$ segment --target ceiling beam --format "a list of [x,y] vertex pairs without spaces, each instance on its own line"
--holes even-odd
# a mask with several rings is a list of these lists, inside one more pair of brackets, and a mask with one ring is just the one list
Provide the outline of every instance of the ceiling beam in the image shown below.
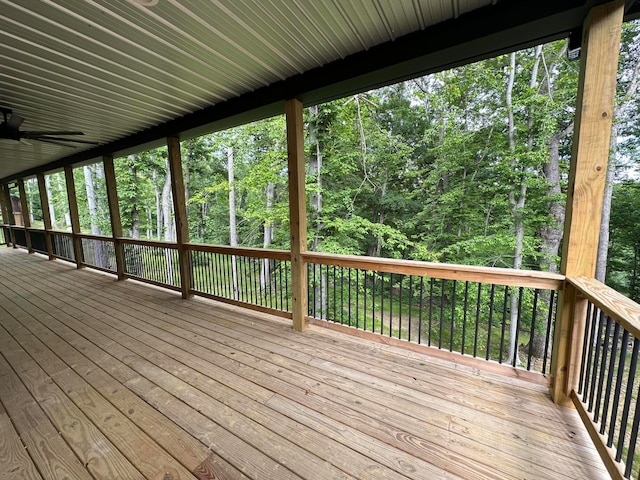
[[[512,51],[567,37],[570,31],[581,26],[590,8],[600,1],[586,0],[502,0],[497,3],[385,43],[309,71],[147,129],[116,141],[65,157],[41,167],[28,170],[0,179],[3,182],[99,158],[105,155],[119,156],[161,145],[166,137],[177,135],[184,139],[283,113],[285,99],[298,98],[307,106],[332,100],[371,89],[481,60]],[[630,13],[638,10],[637,2],[629,7]]]

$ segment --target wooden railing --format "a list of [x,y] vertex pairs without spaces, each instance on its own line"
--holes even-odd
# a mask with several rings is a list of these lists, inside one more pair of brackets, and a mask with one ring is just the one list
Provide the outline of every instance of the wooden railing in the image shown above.
[[[550,372],[551,345],[558,291],[563,288],[564,276],[548,273],[365,257],[336,255],[321,253],[306,253],[302,255],[308,266],[309,318],[311,322],[342,329],[356,329],[359,335],[375,340],[404,345],[418,344],[436,348],[440,354],[456,361],[475,364],[475,359],[545,374]],[[514,370],[502,368],[504,374],[513,374]]]
[[638,478],[640,474],[640,456],[637,451],[637,444],[640,419],[640,404],[638,400],[640,381],[637,374],[638,358],[640,351],[640,305],[594,279],[583,277],[572,277],[567,279],[567,289],[575,289],[574,324],[572,345],[575,349],[572,357],[580,359],[576,363],[573,375],[570,379],[570,395],[606,465],[612,478]]
[[291,319],[290,302],[291,268],[291,255],[289,251],[238,247],[215,246],[199,244],[185,244],[189,257],[191,273],[190,293],[241,306],[282,316]]

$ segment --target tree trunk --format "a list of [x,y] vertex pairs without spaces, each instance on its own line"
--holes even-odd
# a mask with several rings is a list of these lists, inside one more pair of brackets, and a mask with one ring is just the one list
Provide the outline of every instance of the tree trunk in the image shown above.
[[45,188],[47,192],[47,197],[50,204],[42,208],[49,208],[52,227],[54,229],[58,228],[57,224],[56,215],[53,199],[51,184],[50,176],[45,174]]
[[[270,259],[263,259],[261,271],[260,282],[261,290],[265,291],[268,282],[270,278]],[[264,223],[263,240],[263,248],[268,249],[273,239],[273,225],[270,219]],[[266,191],[266,204],[268,215],[271,215],[271,212],[275,195],[275,185],[273,182],[269,182]]]
[[[237,236],[236,217],[235,198],[234,160],[234,151],[233,147],[228,147],[227,150],[228,172],[229,194],[229,219],[230,241],[230,246],[235,247],[238,245]],[[239,300],[239,293],[238,276],[236,256],[232,254],[231,259],[232,274],[233,290],[233,296],[235,300]]]
[[614,115],[610,144],[610,152],[603,201],[600,230],[596,266],[595,278],[601,282],[605,283],[606,278],[608,254],[609,242],[609,233],[610,218],[613,190],[613,186],[616,170],[616,156],[618,129],[618,125]]
[[[381,257],[382,240],[383,240],[381,236],[376,237],[376,242],[375,257]],[[386,175],[382,186],[381,193],[380,201],[382,202],[384,199],[386,194],[388,181]],[[378,215],[378,222],[380,225],[384,225],[385,217],[385,212],[383,208],[380,208]]]
[[[172,200],[171,181],[171,175],[169,165],[167,159],[165,181],[162,192],[162,206],[163,228],[163,236],[165,241],[170,242],[174,242],[175,240],[173,233],[174,229],[174,222],[171,214],[173,202]],[[166,268],[166,283],[172,285],[174,284],[173,277],[174,279],[173,253],[172,249],[165,249]]]
[[[136,239],[140,239],[140,223],[138,205],[138,181],[136,165],[137,160],[134,154],[131,156],[132,162],[130,168],[130,172],[133,194],[131,198],[131,219],[132,223],[131,234],[132,238]],[[144,263],[139,255],[134,255],[128,262],[125,258],[125,264],[130,264],[132,269],[132,274],[139,276],[144,276]]]
[[163,225],[163,213],[161,201],[161,195],[160,190],[158,187],[158,174],[154,168],[152,171],[152,179],[154,187],[154,192],[156,207],[156,239],[162,239]]
[[[84,166],[83,171],[85,179],[85,187],[90,220],[91,233],[94,235],[102,235],[98,222],[98,212],[95,191],[95,187],[92,169],[91,166]],[[94,248],[93,252],[95,265],[104,268],[110,268],[106,251],[105,250],[103,242],[93,242]]]
[[[524,236],[524,225],[522,215],[522,209],[524,208],[526,195],[526,185],[523,183],[520,187],[519,198],[516,199],[515,191],[516,185],[509,193],[509,203],[513,217],[515,233],[515,241],[513,267],[515,269],[520,269],[522,264],[522,256]],[[513,99],[513,90],[515,81],[516,53],[510,53],[510,64],[506,96],[506,103],[508,118],[508,141],[510,154],[512,155],[512,164],[515,172],[519,168],[517,159],[515,157],[516,144],[515,141],[515,129]],[[506,363],[511,363],[517,359],[518,355],[517,335],[519,314],[518,295],[511,295],[510,312],[509,349]]]
[[[321,221],[322,205],[322,177],[321,172],[323,159],[321,146],[319,136],[318,109],[317,105],[310,107],[309,136],[310,149],[311,151],[309,163],[309,173],[312,178],[315,176],[316,182],[315,190],[310,191],[310,201],[312,224],[314,227],[314,235],[312,241],[312,251],[316,251],[320,250],[321,236],[323,225]],[[326,318],[326,314],[323,309],[326,304],[326,296],[327,280],[320,265],[314,263],[313,268],[313,278],[318,279],[313,287],[314,289],[313,297],[314,301],[313,311],[318,318]]]

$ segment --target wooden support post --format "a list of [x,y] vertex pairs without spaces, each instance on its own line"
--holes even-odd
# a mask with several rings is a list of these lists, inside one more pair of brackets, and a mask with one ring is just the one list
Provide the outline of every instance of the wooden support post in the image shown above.
[[8,192],[8,187],[0,183],[0,207],[2,214],[3,223],[7,225],[11,225],[10,216],[10,203],[7,192]]
[[171,183],[175,217],[176,237],[178,248],[182,294],[182,298],[187,299],[191,294],[191,268],[189,252],[185,247],[185,244],[189,243],[189,237],[188,218],[186,204],[184,182],[181,158],[180,141],[177,136],[167,137],[168,159],[171,177]]
[[124,280],[124,256],[123,245],[119,239],[122,237],[122,230],[118,196],[114,165],[112,156],[103,156],[103,164],[110,217],[111,229],[114,241],[114,245],[116,260],[116,272],[119,280]]
[[[568,277],[582,275],[593,277],[595,272],[604,190],[609,152],[622,22],[625,2],[619,0],[592,8],[584,25],[572,155],[571,159],[561,266],[561,272]],[[576,386],[580,361],[584,321],[585,301],[568,289],[560,295],[554,339],[552,365],[553,382],[551,392],[554,402],[571,406],[570,393]]]
[[74,252],[76,263],[78,269],[82,268],[82,250],[80,237],[77,235],[81,234],[76,193],[72,165],[64,166],[65,177],[71,223],[72,228]]
[[[8,226],[12,224],[11,217],[11,205],[8,190],[9,192],[8,186],[0,184],[0,208],[2,213],[3,223]],[[5,237],[8,232],[8,238],[5,238],[6,246],[13,245],[12,240],[12,233],[10,227],[5,231]]]
[[37,178],[41,207],[45,232],[45,237],[47,252],[50,261],[56,258],[53,255],[53,250],[51,236],[50,232],[52,229],[51,217],[48,194],[46,188],[46,184],[44,174],[38,173]]
[[26,192],[23,179],[18,179],[17,182],[19,193],[21,206],[23,227],[25,227],[25,239],[27,248],[29,253],[33,253],[31,242],[30,233],[28,229],[31,227],[30,218],[30,213],[26,196]]
[[290,216],[290,238],[292,285],[292,305],[293,329],[303,332],[307,327],[308,300],[307,267],[302,257],[307,248],[306,204],[305,181],[305,162],[303,116],[303,105],[298,99],[291,99],[286,102],[285,107],[287,133],[288,165],[289,208]]

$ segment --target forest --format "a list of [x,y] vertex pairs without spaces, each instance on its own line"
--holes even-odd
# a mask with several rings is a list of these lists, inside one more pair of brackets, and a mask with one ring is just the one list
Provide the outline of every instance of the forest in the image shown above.
[[[558,272],[579,63],[567,60],[567,42],[562,40],[326,103],[305,109],[309,248],[315,251]],[[278,116],[181,142],[191,242],[288,249],[288,214],[285,116]],[[640,194],[639,141],[640,23],[624,24],[616,103],[597,277],[635,300],[640,302]],[[124,234],[133,238],[175,240],[175,235],[166,147],[114,160]],[[74,168],[82,230],[87,233],[111,235],[102,165],[98,163]],[[62,171],[45,175],[54,229],[69,230],[69,216]],[[35,178],[24,182],[35,227],[42,217]]]

